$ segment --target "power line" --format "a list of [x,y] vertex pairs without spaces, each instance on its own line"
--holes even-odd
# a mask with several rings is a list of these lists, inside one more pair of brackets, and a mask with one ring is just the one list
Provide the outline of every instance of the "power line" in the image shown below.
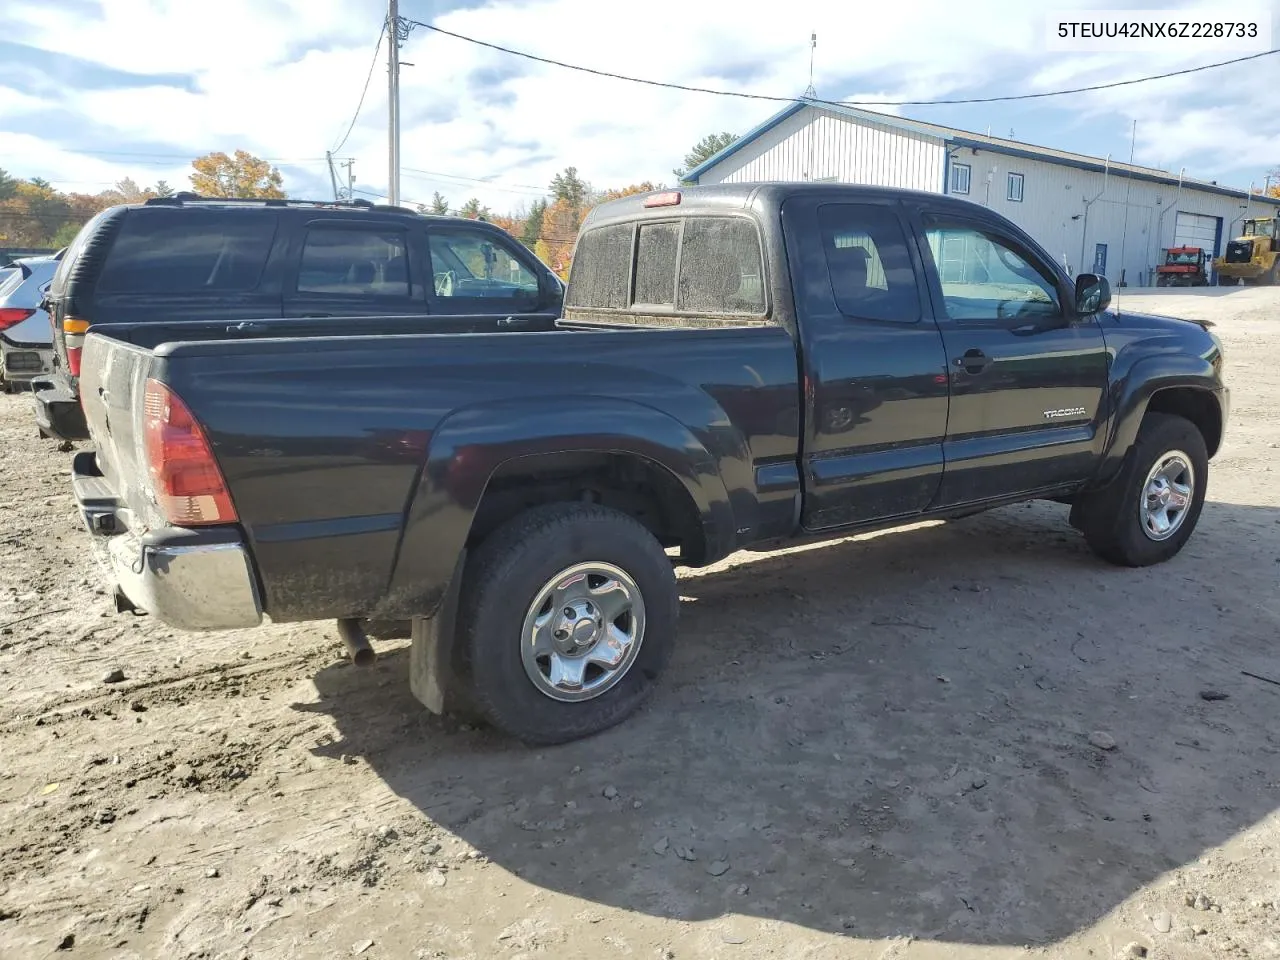
[[749,93],[741,91],[722,90],[640,78],[569,63],[520,51],[451,31],[419,21],[408,21],[412,25],[479,46],[532,61],[598,76],[667,89],[762,101],[791,103],[799,101],[830,106],[924,106],[973,104],[1029,100],[1108,89],[1196,73],[1273,55],[1280,51],[1276,49],[1201,66],[1125,80],[1046,92],[990,97],[920,100],[842,101]]
[[386,33],[386,25],[385,21],[380,29],[367,76],[354,114],[346,132],[339,143],[333,147],[331,152],[336,153],[342,149],[354,128],[363,106],[377,61],[382,41]]
[[[189,154],[174,154],[139,151],[90,150],[77,148],[68,152],[96,156],[118,156],[122,157],[181,160],[189,162],[196,158]],[[266,162],[287,164],[325,162],[325,157],[318,157],[287,158],[271,157],[256,157]],[[130,162],[142,162],[140,159]]]
[[[535,241],[543,241],[557,243],[576,243],[578,237],[566,238],[558,238],[539,236],[527,239]],[[386,195],[375,192],[356,188],[354,192],[378,199],[382,199]],[[430,205],[402,197],[402,203],[422,207],[429,207]],[[525,238],[508,234],[518,241],[523,242]],[[471,219],[458,217],[458,219]],[[453,214],[444,214],[448,216]]]
[[[460,186],[465,185],[456,181],[479,184],[501,192],[521,194],[535,194],[542,196],[546,194],[546,190],[532,185],[510,184],[503,186],[501,181],[491,181],[480,178],[475,178],[410,168],[402,168],[402,172],[411,174],[410,179],[422,180],[428,182],[433,182],[448,186]],[[416,178],[413,174],[419,174]]]

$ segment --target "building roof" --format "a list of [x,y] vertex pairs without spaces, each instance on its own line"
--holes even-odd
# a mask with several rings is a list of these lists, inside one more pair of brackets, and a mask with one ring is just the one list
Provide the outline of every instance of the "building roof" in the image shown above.
[[[807,107],[812,107],[848,121],[879,124],[909,133],[941,140],[947,145],[976,148],[1099,172],[1107,170],[1135,179],[1178,185],[1180,176],[1163,169],[1125,163],[978,133],[821,100],[799,98],[686,174],[686,179],[696,182],[701,175],[767,132]],[[1248,191],[1183,176],[1181,180],[1183,187],[1245,199],[1251,196]],[[1253,194],[1252,200],[1280,205],[1280,199]]]

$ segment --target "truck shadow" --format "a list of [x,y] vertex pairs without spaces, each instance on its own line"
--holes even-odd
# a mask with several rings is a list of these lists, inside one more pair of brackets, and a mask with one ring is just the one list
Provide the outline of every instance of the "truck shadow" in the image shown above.
[[[964,521],[806,548],[684,578],[679,652],[649,707],[610,733],[540,752],[423,712],[404,687],[389,694],[378,675],[408,671],[404,646],[368,672],[333,666],[314,678],[323,700],[303,708],[331,714],[345,739],[316,752],[361,754],[394,791],[498,866],[546,889],[653,916],[693,920],[743,913],[843,935],[874,938],[903,934],[955,943],[1018,945],[1056,941],[1088,927],[1160,874],[1194,860],[1270,814],[1274,806],[1280,689],[1240,673],[1280,674],[1270,649],[1280,611],[1273,598],[1278,509],[1210,503],[1196,537],[1176,560],[1154,569],[1120,570],[1095,561],[1052,503],[1009,508]],[[1210,689],[1229,699],[1202,699]]]

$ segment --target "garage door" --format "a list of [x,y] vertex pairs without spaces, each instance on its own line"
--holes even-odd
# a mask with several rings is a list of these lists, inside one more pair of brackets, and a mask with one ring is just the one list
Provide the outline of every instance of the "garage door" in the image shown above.
[[1215,247],[1221,218],[1178,211],[1176,217],[1173,246],[1185,246],[1198,247],[1216,255]]

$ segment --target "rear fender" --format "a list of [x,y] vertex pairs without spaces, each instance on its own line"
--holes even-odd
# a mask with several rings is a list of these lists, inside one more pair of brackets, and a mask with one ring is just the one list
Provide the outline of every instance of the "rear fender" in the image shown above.
[[[733,550],[735,527],[733,510],[715,459],[694,433],[671,416],[642,404],[611,398],[574,396],[498,402],[470,407],[449,415],[434,432],[420,479],[410,501],[393,572],[379,615],[388,617],[431,616],[448,586],[490,479],[504,465],[523,458],[545,459],[558,454],[589,452],[631,454],[660,465],[680,482],[698,513],[709,556],[718,557]],[[750,458],[745,448],[735,452],[739,458]]]
[[[1143,419],[1157,394],[1172,390],[1191,390],[1201,394],[1212,403],[1213,415],[1218,419],[1217,430],[1219,437],[1222,431],[1221,410],[1218,398],[1221,382],[1212,364],[1206,358],[1182,353],[1167,353],[1136,360],[1112,385],[1112,393],[1109,439],[1093,486],[1103,486],[1119,473],[1126,457],[1135,442]],[[1210,442],[1210,454],[1216,451]]]

